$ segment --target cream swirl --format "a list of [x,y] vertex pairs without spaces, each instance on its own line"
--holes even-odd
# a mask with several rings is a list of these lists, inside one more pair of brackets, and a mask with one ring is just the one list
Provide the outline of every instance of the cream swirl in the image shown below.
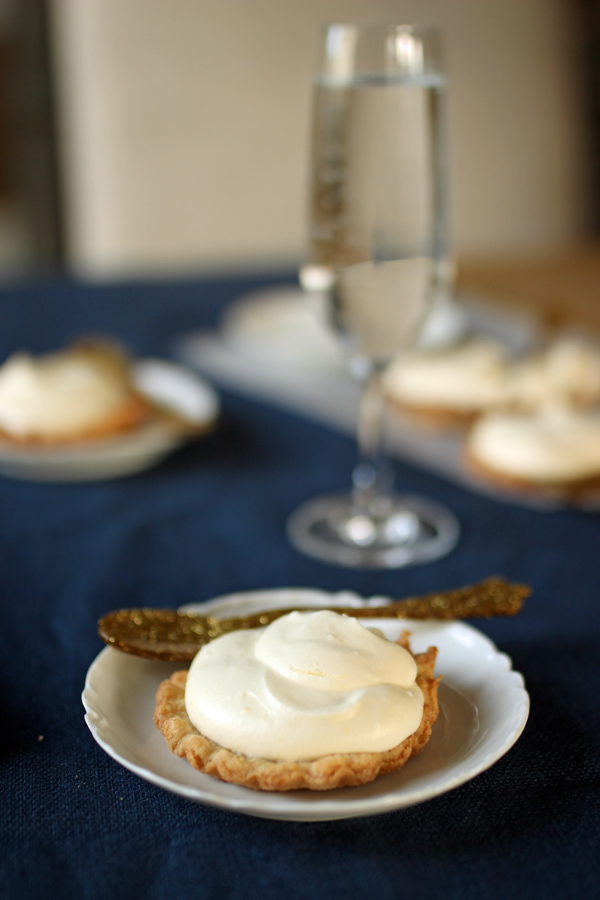
[[489,414],[476,422],[468,436],[467,443],[468,454],[484,467],[502,474],[538,483],[575,482],[600,475],[600,413],[579,413],[563,409],[555,409],[536,416],[528,416],[512,414]]
[[414,351],[401,356],[390,365],[385,375],[385,386],[389,395],[404,404],[411,406],[450,409],[467,412],[498,406],[507,400],[507,354],[500,344],[492,339],[478,338],[456,346],[435,351]]
[[513,400],[513,405],[524,410],[540,410],[564,407],[579,408],[591,407],[600,400],[600,352],[595,345],[578,338],[566,336],[554,341],[542,354],[530,356],[513,364],[509,372],[508,391]]
[[434,351],[416,351],[403,355],[391,364],[385,375],[385,387],[389,396],[408,406],[471,413],[485,412],[497,409],[532,411],[561,407],[581,408],[590,407],[600,401],[600,352],[594,344],[575,337],[565,336],[556,340],[541,353],[528,354],[518,359],[510,359],[505,348],[492,338],[477,337],[458,345]]
[[263,629],[232,632],[204,646],[193,660],[187,679],[185,702],[190,720],[202,734],[226,748],[245,755],[287,761],[309,760],[328,754],[390,750],[419,728],[423,709],[423,695],[416,683],[416,664],[410,652],[361,625],[356,619],[327,611],[290,613]]
[[0,429],[17,438],[37,437],[56,438],[83,430],[101,421],[120,407],[128,392],[123,379],[105,365],[100,365],[94,356],[73,352],[50,354],[35,358],[25,353],[16,354],[9,358],[0,369]]

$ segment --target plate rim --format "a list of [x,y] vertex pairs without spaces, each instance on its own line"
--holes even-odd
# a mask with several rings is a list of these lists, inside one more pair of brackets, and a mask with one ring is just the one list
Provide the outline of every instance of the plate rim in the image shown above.
[[[511,658],[500,650],[488,636],[463,620],[435,621],[438,626],[457,627],[486,647],[500,665],[503,676],[520,695],[519,718],[500,747],[490,750],[473,769],[465,770],[463,766],[453,777],[446,778],[442,787],[438,784],[405,790],[402,794],[390,792],[376,798],[363,797],[341,803],[332,796],[335,792],[326,792],[308,804],[290,793],[282,796],[281,807],[273,810],[268,807],[270,794],[236,786],[244,794],[239,797],[224,796],[210,791],[210,785],[197,787],[180,784],[146,767],[125,758],[99,732],[97,718],[103,719],[103,715],[94,708],[91,695],[95,692],[93,680],[97,672],[112,655],[121,652],[110,647],[103,648],[90,665],[81,697],[85,712],[85,721],[95,741],[110,757],[133,773],[156,786],[187,799],[227,811],[282,821],[328,821],[381,814],[416,805],[447,793],[476,777],[488,769],[511,749],[522,734],[529,716],[530,700],[522,674],[514,670]],[[381,596],[363,598],[351,591],[331,592],[308,588],[278,588],[226,594],[200,604],[186,604],[181,610],[195,606],[207,610],[230,605],[246,596],[269,598],[273,605],[278,605],[282,594],[298,593],[328,598],[329,605],[334,605],[331,598],[337,598],[339,604],[347,602],[349,598],[365,603],[374,602],[378,606],[388,598]],[[211,777],[199,772],[206,780]],[[422,625],[422,620],[411,620]],[[398,620],[384,619],[388,622]]]

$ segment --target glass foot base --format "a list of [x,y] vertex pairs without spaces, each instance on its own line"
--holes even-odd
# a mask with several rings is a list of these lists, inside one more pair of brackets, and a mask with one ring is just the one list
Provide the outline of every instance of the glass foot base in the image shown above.
[[295,548],[309,556],[348,567],[381,568],[398,568],[434,560],[446,555],[456,546],[460,533],[458,521],[450,511],[434,502],[413,496],[395,496],[386,504],[385,509],[375,516],[353,514],[349,495],[325,495],[308,501],[299,507],[287,521],[288,537]]

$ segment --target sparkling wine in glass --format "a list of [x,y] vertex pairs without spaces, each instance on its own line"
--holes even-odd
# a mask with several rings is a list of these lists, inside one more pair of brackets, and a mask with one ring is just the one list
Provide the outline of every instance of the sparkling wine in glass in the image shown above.
[[329,25],[324,34],[322,61],[314,85],[309,244],[307,258],[300,272],[301,283],[345,348],[352,373],[362,384],[358,429],[359,458],[348,494],[319,497],[303,504],[288,520],[288,533],[293,544],[306,554],[343,565],[394,568],[435,559],[449,552],[458,541],[459,529],[455,516],[432,501],[393,493],[391,467],[381,450],[384,410],[381,380],[383,370],[395,355],[414,344],[436,294],[446,290],[449,271],[446,122],[446,81],[440,61],[440,37],[437,29],[395,25],[345,25]]

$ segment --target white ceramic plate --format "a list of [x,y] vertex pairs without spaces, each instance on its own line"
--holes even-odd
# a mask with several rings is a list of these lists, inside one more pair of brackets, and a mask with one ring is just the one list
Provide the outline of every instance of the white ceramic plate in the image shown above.
[[128,475],[149,468],[191,437],[208,428],[217,418],[219,411],[219,398],[215,391],[204,379],[185,367],[156,359],[143,359],[134,365],[134,380],[138,389],[164,408],[175,413],[184,422],[181,426],[164,421],[157,421],[136,429],[133,433],[108,440],[90,442],[69,448],[21,448],[17,450],[4,446],[0,447],[0,474],[21,480],[64,482],[100,480]]
[[[396,638],[402,628],[410,627],[412,648],[418,652],[433,644],[440,648],[436,671],[444,675],[439,691],[440,715],[426,749],[398,772],[386,775],[367,785],[321,793],[305,791],[278,794],[260,792],[224,783],[198,772],[168,750],[164,739],[153,725],[154,697],[159,683],[182,665],[157,663],[105,648],[90,667],[82,697],[86,713],[85,719],[96,741],[108,754],[131,771],[154,784],[185,797],[215,807],[265,818],[296,821],[323,821],[378,814],[413,805],[452,790],[487,769],[510,749],[521,733],[528,717],[529,698],[521,675],[512,670],[510,658],[499,652],[492,642],[471,626],[461,623],[405,622],[381,619],[375,623],[391,638]],[[373,598],[367,602],[352,593],[328,594],[319,591],[290,589],[229,595],[192,608],[222,616],[236,615],[276,607],[381,604],[386,598]]]
[[[287,369],[313,370],[320,376],[324,370],[347,371],[347,362],[338,339],[326,325],[327,316],[324,297],[317,292],[307,292],[298,287],[280,285],[243,295],[228,306],[222,319],[220,334],[225,344],[237,353],[262,367],[278,366]],[[420,346],[436,346],[452,343],[464,336],[468,326],[467,316],[460,306],[448,298],[439,296],[433,305],[419,342]],[[194,353],[193,334],[178,347],[186,358]],[[202,365],[201,346],[198,361]]]
[[318,372],[324,369],[346,369],[346,364],[339,344],[334,336],[319,319],[318,311],[310,309],[307,294],[299,288],[280,286],[243,295],[227,307],[221,326],[221,334],[226,344],[243,356],[262,366],[279,366],[306,369],[315,368]]

